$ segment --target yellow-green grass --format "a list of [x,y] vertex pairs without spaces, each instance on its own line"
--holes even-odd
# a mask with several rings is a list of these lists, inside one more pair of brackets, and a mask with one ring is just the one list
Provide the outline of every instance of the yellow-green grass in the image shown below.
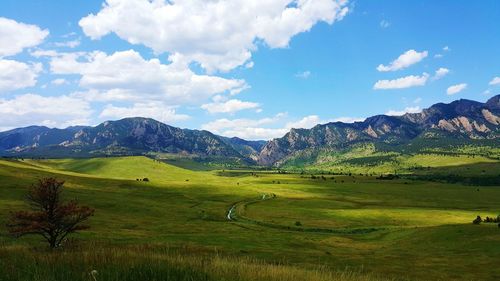
[[287,226],[294,226],[296,222],[300,222],[300,225],[306,228],[328,228],[330,229],[351,227],[356,228],[366,228],[373,227],[380,228],[421,227],[447,225],[466,224],[470,223],[471,219],[480,213],[484,216],[495,217],[499,215],[493,212],[488,213],[455,209],[415,208],[388,207],[381,205],[372,205],[364,207],[357,207],[362,204],[352,204],[351,202],[335,201],[321,202],[324,200],[295,200],[286,198],[285,200],[277,198],[276,200],[264,201],[258,204],[251,204],[247,205],[243,215],[247,217],[255,220]]
[[140,245],[117,247],[111,247],[100,244],[90,244],[56,251],[51,251],[40,249],[35,250],[24,247],[0,247],[0,280],[74,281],[85,280],[112,280],[120,281],[155,280],[175,280],[218,281],[222,280],[241,281],[277,281],[286,280],[309,281],[374,281],[391,280],[386,278],[378,278],[374,275],[348,270],[337,271],[326,266],[317,266],[309,269],[296,266],[276,263],[267,263],[250,258],[229,256],[223,257],[215,251],[206,252],[193,247],[171,248],[160,245]]
[[307,165],[301,169],[309,171],[331,171],[337,173],[351,173],[376,174],[399,173],[406,174],[411,173],[415,173],[415,169],[429,168],[446,170],[446,173],[453,172],[456,167],[472,167],[473,171],[469,174],[473,175],[490,174],[495,172],[487,169],[483,173],[482,169],[477,171],[473,168],[476,166],[488,165],[492,167],[500,168],[500,160],[482,156],[476,156],[465,154],[460,154],[457,150],[457,154],[449,155],[437,153],[423,153],[408,155],[393,153],[372,152],[371,150],[361,150],[357,154],[358,150],[354,150],[355,153],[350,152],[343,154],[323,156],[319,158],[317,163]]
[[[479,187],[406,180],[383,181],[363,176],[326,176],[326,180],[307,178],[292,174],[258,173],[256,177],[250,173],[239,173],[234,176],[219,176],[221,171],[191,171],[142,157],[13,161],[0,160],[0,225],[4,225],[9,211],[24,208],[23,197],[27,187],[39,177],[53,176],[66,180],[66,198],[77,197],[82,203],[96,208],[96,213],[90,222],[92,229],[74,236],[86,252],[88,243],[97,243],[118,252],[139,245],[147,244],[154,249],[167,247],[182,248],[187,246],[205,251],[217,251],[222,260],[233,256],[236,264],[245,263],[244,259],[249,258],[258,264],[285,263],[298,270],[317,270],[318,265],[327,267],[329,272],[342,271],[347,268],[389,278],[427,280],[494,280],[500,278],[500,270],[496,264],[500,257],[500,231],[495,224],[472,225],[471,221],[478,215],[493,216],[500,213],[500,187]],[[270,221],[280,225],[290,225],[299,220],[304,227],[352,228],[373,227],[378,231],[361,234],[344,234],[291,231],[267,227],[242,221],[231,222],[226,219],[228,209],[236,202],[260,198],[263,194],[276,194],[278,198],[246,206],[245,215],[255,220]],[[0,245],[7,260],[11,257],[12,249],[21,249],[17,262],[22,262],[24,256],[42,255],[31,246],[42,247],[41,240],[35,236],[16,240],[5,235],[1,228]],[[111,258],[98,263],[104,266],[116,266]],[[219,280],[255,280],[251,279],[223,278]],[[148,176],[150,182],[135,181]],[[294,280],[284,277],[266,280]],[[31,261],[26,258],[25,269]]]
[[418,166],[437,167],[441,167],[458,166],[471,164],[482,163],[495,163],[499,161],[481,156],[475,156],[473,157],[469,155],[451,155],[429,154],[417,154],[404,159],[404,163],[409,166]]

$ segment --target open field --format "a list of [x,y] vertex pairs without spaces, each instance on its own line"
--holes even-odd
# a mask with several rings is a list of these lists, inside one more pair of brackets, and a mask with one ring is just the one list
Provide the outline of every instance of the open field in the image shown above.
[[[473,186],[403,179],[379,180],[376,176],[344,175],[327,175],[313,178],[306,174],[279,174],[274,171],[246,171],[190,170],[144,157],[42,160],[0,160],[0,225],[4,225],[9,211],[24,208],[23,198],[26,188],[38,178],[52,176],[66,180],[65,198],[77,197],[80,202],[97,210],[90,222],[92,229],[74,236],[67,248],[48,254],[37,236],[16,240],[6,235],[3,227],[0,233],[0,280],[91,280],[88,274],[93,268],[99,272],[100,280],[194,280],[498,280],[500,276],[500,230],[496,224],[471,225],[477,215],[495,217],[500,213],[500,188],[496,186]],[[429,159],[427,155],[416,155],[405,161],[419,163],[432,162],[437,171],[461,170],[492,176],[499,172],[500,164],[490,159],[474,157],[450,168],[450,158]],[[228,212],[234,206],[234,213],[228,221]],[[148,177],[150,182],[136,181]]]

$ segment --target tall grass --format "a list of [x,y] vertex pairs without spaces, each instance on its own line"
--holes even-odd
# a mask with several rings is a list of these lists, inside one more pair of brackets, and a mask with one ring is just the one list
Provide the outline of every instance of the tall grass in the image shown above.
[[45,249],[30,248],[23,246],[0,246],[0,281],[24,280],[29,281],[91,281],[96,280],[101,281],[151,281],[155,280],[184,281],[281,281],[289,280],[300,281],[352,281],[356,280],[365,281],[383,280],[370,275],[351,271],[335,271],[325,267],[309,268],[280,264],[272,264],[244,257],[221,256],[215,252],[209,253],[190,248],[172,249],[166,247],[142,246],[119,246],[111,247],[97,244],[52,251]]

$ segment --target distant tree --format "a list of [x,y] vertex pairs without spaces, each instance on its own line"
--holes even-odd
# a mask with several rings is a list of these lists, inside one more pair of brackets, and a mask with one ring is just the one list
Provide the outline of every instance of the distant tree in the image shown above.
[[26,200],[31,207],[31,211],[24,211],[12,212],[7,225],[10,234],[16,237],[33,234],[42,236],[49,244],[51,248],[57,248],[68,235],[81,230],[89,229],[89,226],[81,224],[94,214],[94,210],[86,206],[80,206],[73,200],[66,203],[62,203],[61,194],[64,182],[53,178],[45,178],[40,180],[30,188]]
[[143,178],[143,180],[141,181],[149,182],[149,179],[147,178]]

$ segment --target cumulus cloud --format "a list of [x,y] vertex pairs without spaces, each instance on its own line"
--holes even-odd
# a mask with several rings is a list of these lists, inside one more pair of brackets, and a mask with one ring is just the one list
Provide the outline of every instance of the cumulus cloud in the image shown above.
[[34,94],[24,94],[11,99],[0,99],[0,129],[4,130],[12,128],[33,125],[42,125],[62,128],[73,125],[87,125],[89,122],[89,118],[92,112],[88,103],[80,99],[73,98],[68,96],[64,96],[46,97]]
[[34,86],[37,82],[37,78],[38,74],[42,71],[42,64],[39,63],[29,64],[12,60],[0,59],[0,93]]
[[86,35],[93,39],[99,39],[108,34],[113,33],[132,44],[141,44],[153,49],[157,54],[166,53],[183,56],[189,61],[198,62],[205,70],[212,72],[217,70],[228,71],[242,65],[247,65],[251,58],[251,53],[257,49],[257,42],[263,42],[273,49],[287,47],[291,38],[297,34],[308,31],[318,22],[324,22],[331,24],[343,18],[348,13],[347,0],[311,0],[307,1],[283,0],[252,1],[242,0],[227,1],[217,0],[172,1],[158,0],[154,1],[134,0],[107,0],[98,14],[91,14],[81,19],[79,23]]
[[500,77],[494,77],[489,83],[489,85],[500,85]]
[[17,22],[11,19],[0,17],[0,57],[11,56],[19,53],[23,51],[23,49],[36,46],[43,42],[44,39],[48,36],[49,32],[48,30],[43,30],[39,27],[35,25],[31,25]]
[[137,102],[154,101],[167,102],[171,104],[192,103],[200,103],[216,94],[227,92],[234,94],[248,87],[244,80],[230,79],[207,75],[198,75],[191,70],[187,62],[178,56],[172,56],[169,64],[163,64],[157,59],[146,60],[137,52],[133,50],[117,52],[111,55],[98,51],[90,53],[63,53],[51,58],[50,65],[51,71],[56,74],[78,74],[82,76],[78,84],[89,91],[86,99],[104,101],[117,100]]
[[447,95],[453,95],[458,93],[462,91],[467,88],[467,84],[465,83],[460,83],[462,84],[458,84],[448,87],[447,90]]
[[434,74],[433,80],[437,80],[442,78],[448,74],[450,72],[449,69],[441,67],[437,71],[436,69],[435,76]]
[[277,127],[276,123],[282,120],[287,115],[284,113],[280,113],[272,117],[257,119],[228,119],[224,118],[215,120],[202,125],[202,129],[207,130],[220,135],[231,137],[235,136],[246,139],[258,140],[263,139],[265,140],[283,136],[289,129]]
[[102,112],[100,113],[99,117],[103,119],[120,119],[128,117],[145,117],[154,119],[161,122],[171,124],[180,121],[187,120],[191,116],[183,114],[178,114],[174,108],[160,104],[154,103],[137,103],[130,107],[120,107],[114,106],[110,104],[106,106]]
[[384,114],[391,116],[399,116],[403,115],[407,113],[418,113],[422,111],[422,109],[418,106],[414,106],[416,107],[407,107],[402,110],[390,110]]
[[259,104],[254,102],[249,102],[243,101],[236,99],[232,99],[230,100],[221,102],[217,101],[212,103],[204,104],[200,107],[206,110],[211,113],[232,113],[243,110],[248,109],[255,109],[259,107]]
[[373,88],[376,90],[387,89],[400,89],[413,87],[420,86],[424,86],[429,78],[429,74],[425,73],[424,73],[420,76],[418,76],[412,75],[392,80],[380,80],[376,82]]
[[300,128],[307,129],[311,128],[318,124],[322,122],[319,116],[315,115],[312,115],[304,117],[303,118],[297,121],[287,123],[285,127],[287,129],[295,128],[298,129]]
[[395,71],[403,69],[408,67],[419,62],[429,55],[427,51],[420,52],[414,51],[416,50],[411,49],[402,54],[396,59],[386,66],[387,65],[380,64],[377,68],[378,71],[382,72]]

